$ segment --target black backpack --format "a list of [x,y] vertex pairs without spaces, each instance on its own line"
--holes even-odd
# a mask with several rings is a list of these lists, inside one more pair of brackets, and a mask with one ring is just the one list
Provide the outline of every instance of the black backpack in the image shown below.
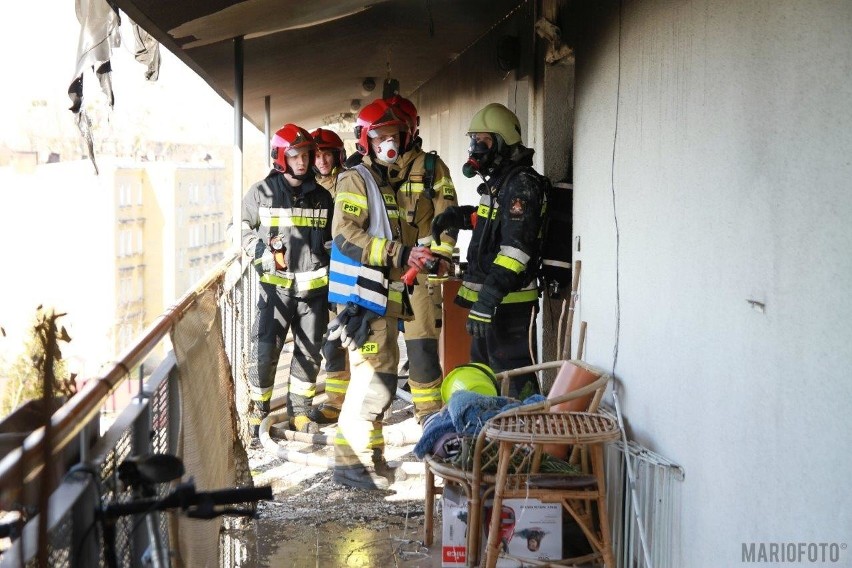
[[[565,180],[553,184],[548,177],[534,172],[543,186],[544,204],[545,202],[541,232],[541,243],[536,270],[533,275],[539,279],[540,289],[545,290],[552,297],[558,297],[561,289],[572,285],[572,249],[573,185],[571,181]],[[506,184],[508,179],[523,168],[519,167],[512,170],[506,175],[500,185]]]

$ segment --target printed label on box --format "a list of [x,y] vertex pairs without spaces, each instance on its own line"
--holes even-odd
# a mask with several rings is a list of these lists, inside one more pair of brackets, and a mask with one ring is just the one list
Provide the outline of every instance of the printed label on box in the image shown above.
[[[543,503],[536,499],[505,499],[503,503],[501,516],[499,540],[502,550],[515,557],[542,560],[556,560],[562,558],[562,506],[556,503]],[[490,503],[486,502],[485,523],[486,538],[490,524],[491,512]]]
[[468,503],[467,498],[460,489],[448,485],[444,487],[442,498],[442,568],[460,568],[465,566],[466,562],[467,525]]

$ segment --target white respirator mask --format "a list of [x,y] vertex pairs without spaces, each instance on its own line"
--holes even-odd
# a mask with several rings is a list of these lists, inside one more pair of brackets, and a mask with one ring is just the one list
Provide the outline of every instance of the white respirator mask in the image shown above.
[[392,164],[396,162],[400,154],[398,145],[393,138],[389,138],[380,143],[378,150],[376,150],[376,155],[377,159],[387,163]]

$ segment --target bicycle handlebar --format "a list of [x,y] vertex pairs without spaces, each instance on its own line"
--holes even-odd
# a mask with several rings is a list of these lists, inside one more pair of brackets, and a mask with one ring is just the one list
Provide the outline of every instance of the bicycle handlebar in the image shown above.
[[113,503],[103,507],[102,512],[105,517],[111,519],[129,515],[140,514],[176,508],[185,510],[194,507],[206,507],[211,508],[217,505],[228,505],[272,499],[273,495],[271,486],[252,487],[227,489],[204,492],[196,492],[193,481],[178,485],[175,489],[165,496],[139,499],[124,503]]

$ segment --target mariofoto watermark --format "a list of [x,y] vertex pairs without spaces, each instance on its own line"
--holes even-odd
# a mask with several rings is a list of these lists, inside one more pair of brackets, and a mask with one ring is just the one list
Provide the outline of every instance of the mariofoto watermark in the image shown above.
[[837,563],[846,555],[847,543],[823,542],[742,542],[742,563],[753,563],[783,562],[791,563]]

